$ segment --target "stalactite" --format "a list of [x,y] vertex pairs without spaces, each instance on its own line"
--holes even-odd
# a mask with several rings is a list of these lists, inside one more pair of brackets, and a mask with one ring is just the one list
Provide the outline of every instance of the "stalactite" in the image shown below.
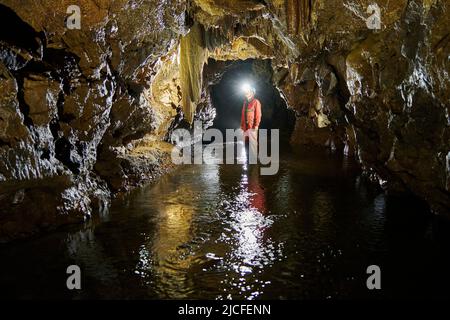
[[192,123],[197,104],[201,97],[202,81],[202,73],[204,64],[207,58],[207,50],[205,44],[205,32],[203,27],[196,23],[188,34],[181,39],[180,48],[180,74],[182,94],[183,111],[185,115],[186,120]]
[[313,5],[313,0],[285,0],[286,17],[286,21],[289,33],[296,35],[300,35],[309,29],[311,21],[311,13]]
[[213,51],[217,48],[230,42],[231,41],[227,38],[226,34],[222,33],[220,29],[212,28],[208,28],[210,29],[205,30],[205,45],[208,50],[208,51],[212,52]]
[[306,30],[309,28],[311,20],[312,0],[301,0],[299,9],[300,11],[299,13],[300,17],[299,26],[299,30]]

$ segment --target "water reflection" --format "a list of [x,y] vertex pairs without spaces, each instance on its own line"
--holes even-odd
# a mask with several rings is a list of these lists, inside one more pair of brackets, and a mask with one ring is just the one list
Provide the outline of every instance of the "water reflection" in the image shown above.
[[139,246],[139,260],[136,265],[135,273],[161,297],[168,298],[186,298],[192,286],[187,275],[188,270],[195,264],[196,258],[190,251],[190,243],[192,239],[192,226],[196,209],[195,205],[196,192],[186,184],[174,185],[162,183],[157,185],[147,195],[152,199],[159,199],[148,208],[156,225],[146,233],[145,242]]
[[[365,271],[368,265],[375,263],[382,266],[387,286],[376,296],[397,297],[428,295],[447,297],[450,284],[447,229],[437,223],[429,224],[429,217],[420,214],[427,211],[407,198],[394,199],[370,188],[354,169],[353,161],[328,155],[306,152],[281,162],[278,175],[261,177],[258,165],[225,165],[185,166],[154,184],[134,191],[124,199],[115,200],[107,214],[98,221],[14,245],[0,246],[1,271],[0,284],[4,293],[23,297],[124,298],[230,299],[331,298],[373,297],[375,293],[365,290]],[[83,273],[83,291],[70,293],[65,287],[66,267],[72,264],[80,265]],[[412,277],[423,280],[419,284],[409,281]]]
[[229,218],[224,221],[224,232],[219,240],[231,245],[229,253],[226,258],[226,272],[224,280],[222,281],[224,294],[218,296],[217,299],[228,299],[239,298],[254,299],[264,292],[270,281],[262,281],[259,276],[265,268],[270,268],[271,264],[282,256],[283,242],[275,243],[267,233],[274,221],[267,211],[265,190],[261,183],[260,168],[256,165],[242,166],[239,184],[236,188],[233,197],[223,201],[223,212]]
[[140,245],[138,252],[139,258],[134,272],[161,297],[174,298],[186,298],[195,295],[194,288],[202,285],[216,290],[215,298],[220,299],[244,298],[251,299],[258,297],[271,281],[261,281],[258,276],[265,269],[270,268],[271,264],[282,257],[283,243],[274,241],[267,233],[274,221],[267,211],[265,189],[260,180],[260,169],[258,165],[241,165],[225,166],[213,164],[201,166],[192,166],[186,171],[192,171],[191,180],[179,184],[178,178],[172,176],[172,181],[164,181],[157,184],[147,191],[146,197],[159,199],[149,207],[154,211],[152,220],[155,224],[153,235],[145,238],[145,243]]

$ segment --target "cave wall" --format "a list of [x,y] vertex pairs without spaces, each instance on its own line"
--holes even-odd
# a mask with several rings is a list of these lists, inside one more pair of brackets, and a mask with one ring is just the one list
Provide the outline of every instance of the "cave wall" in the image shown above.
[[[450,138],[449,125],[449,43],[448,2],[444,1],[377,1],[381,9],[381,31],[369,30],[360,16],[367,17],[364,10],[368,3],[345,1],[342,5],[329,3],[316,7],[317,29],[311,31],[310,39],[317,38],[306,45],[306,51],[328,52],[314,59],[300,59],[299,72],[289,72],[294,79],[297,74],[305,75],[306,81],[300,80],[300,87],[307,85],[308,79],[315,78],[316,88],[313,92],[315,104],[324,105],[314,111],[321,110],[331,122],[332,135],[354,149],[366,172],[370,172],[389,192],[411,192],[426,200],[434,211],[446,215],[450,212],[449,165]],[[325,25],[320,23],[333,17],[337,17],[335,23]],[[346,24],[345,34],[337,28]],[[295,86],[291,90],[303,90]],[[321,36],[326,37],[322,45]],[[307,73],[308,68],[315,72]]]
[[28,235],[50,227],[87,218],[97,205],[106,205],[111,193],[125,190],[157,177],[170,168],[168,136],[176,126],[188,126],[197,118],[209,126],[214,116],[208,85],[202,73],[209,58],[219,61],[254,59],[271,59],[273,82],[296,115],[296,124],[291,139],[291,144],[319,144],[357,156],[366,172],[392,192],[411,192],[426,200],[437,213],[448,215],[450,206],[449,71],[449,49],[448,2],[444,0],[379,0],[381,30],[367,28],[368,7],[373,1],[335,0],[189,0],[142,1],[138,0],[79,0],[81,12],[81,30],[69,30],[66,26],[68,1],[0,0],[0,171],[0,239],[9,239]]
[[346,58],[346,79],[351,96],[346,106],[353,116],[353,126],[355,130],[359,158],[368,170],[373,170],[387,186],[388,190],[395,192],[409,190],[431,203],[436,212],[449,213],[450,196],[449,173],[450,148],[449,111],[449,43],[448,2],[430,1],[418,2],[408,1],[400,19],[392,30],[370,36],[356,45]]
[[[29,235],[60,224],[87,219],[97,205],[105,205],[110,197],[110,191],[123,190],[129,185],[165,170],[160,160],[168,155],[164,144],[136,146],[130,143],[149,134],[159,135],[159,124],[165,122],[160,118],[173,117],[172,110],[153,108],[148,95],[149,87],[162,65],[161,60],[177,47],[180,36],[188,32],[185,20],[186,3],[182,1],[79,1],[81,12],[81,30],[66,28],[67,10],[72,1],[16,1],[2,0],[0,6],[1,21],[0,52],[0,85],[1,89],[0,120],[0,239],[5,240]],[[142,150],[147,150],[146,157],[142,157]]]

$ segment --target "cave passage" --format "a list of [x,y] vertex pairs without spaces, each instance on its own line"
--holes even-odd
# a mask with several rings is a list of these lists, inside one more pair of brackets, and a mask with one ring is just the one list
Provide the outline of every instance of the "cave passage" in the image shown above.
[[[412,0],[404,1],[273,0],[105,1],[81,0],[70,6],[68,1],[1,0],[0,9],[0,299],[192,299],[231,300],[450,298],[450,128],[449,123],[450,57],[449,1]],[[239,130],[244,98],[242,84],[251,82],[262,105],[261,129],[280,129],[279,158],[272,159],[275,144],[270,138],[266,157],[276,163],[276,173],[265,176],[261,152],[258,164],[213,162],[191,161],[180,165],[174,158],[175,133],[192,134],[182,142],[196,155],[215,146],[211,140],[201,146],[201,129]],[[82,289],[70,288],[67,269],[78,265]],[[368,270],[374,267],[382,273],[376,288],[370,287]],[[243,146],[227,141],[217,144],[220,151]]]
[[[260,125],[260,129],[280,129],[280,142],[284,145],[288,143],[295,124],[295,114],[293,110],[288,109],[286,103],[282,98],[279,92],[274,86],[272,82],[272,70],[270,60],[259,60],[250,59],[243,61],[237,61],[229,62],[222,75],[215,84],[211,86],[211,97],[212,103],[216,111],[216,116],[213,123],[213,128],[217,128],[223,132],[227,129],[236,129],[240,128],[241,114],[244,98],[242,90],[242,85],[247,82],[252,84],[256,90],[255,98],[259,100],[262,106],[262,117]],[[208,67],[214,70],[214,66],[217,62],[210,60]]]

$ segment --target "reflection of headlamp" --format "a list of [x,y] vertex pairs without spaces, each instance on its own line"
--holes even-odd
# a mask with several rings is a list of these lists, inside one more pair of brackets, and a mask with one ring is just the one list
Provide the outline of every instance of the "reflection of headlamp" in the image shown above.
[[255,89],[250,83],[246,82],[242,84],[242,91],[245,93],[249,92],[249,91],[253,93],[255,93]]

